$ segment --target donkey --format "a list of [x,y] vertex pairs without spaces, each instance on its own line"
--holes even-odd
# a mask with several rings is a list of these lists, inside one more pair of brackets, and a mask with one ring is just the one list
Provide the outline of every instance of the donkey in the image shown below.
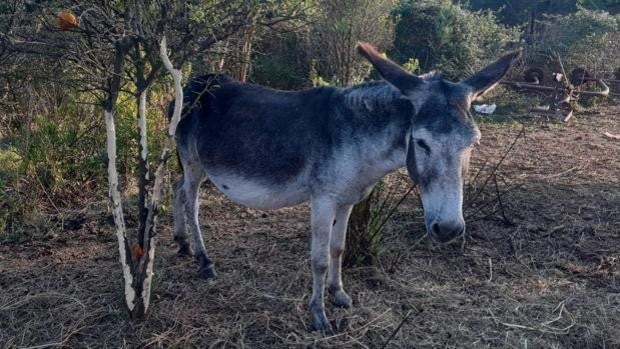
[[297,92],[276,90],[237,81],[223,75],[209,75],[185,87],[186,102],[190,104],[178,126],[176,137],[183,176],[174,186],[174,233],[180,254],[191,255],[186,229],[187,222],[192,233],[200,277],[209,278],[216,276],[213,261],[209,258],[200,230],[198,216],[198,192],[200,184],[208,177],[216,187],[233,201],[257,209],[275,209],[311,201],[311,266],[313,282],[309,308],[314,329],[327,333],[333,332],[324,307],[325,282],[336,306],[350,307],[352,298],[343,289],[341,269],[348,220],[353,206],[368,195],[377,181],[388,173],[404,166],[420,190],[428,235],[436,241],[446,242],[465,232],[465,225],[462,213],[463,183],[472,149],[480,138],[480,133],[469,111],[471,102],[497,84],[520,54],[519,50],[506,55],[462,82],[455,83],[444,80],[439,74],[415,76],[379,54],[369,43],[358,43],[358,52],[370,61],[385,82],[370,82],[346,88],[322,87]]

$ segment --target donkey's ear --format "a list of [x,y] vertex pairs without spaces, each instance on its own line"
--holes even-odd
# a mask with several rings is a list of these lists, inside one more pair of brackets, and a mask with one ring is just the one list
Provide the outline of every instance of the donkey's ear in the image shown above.
[[403,92],[414,90],[418,86],[423,83],[422,79],[408,72],[397,64],[390,60],[381,56],[371,44],[363,42],[358,42],[357,47],[358,52],[367,59],[371,63],[381,76],[385,80],[396,87]]
[[509,70],[513,62],[517,60],[521,55],[523,48],[505,55],[476,73],[462,82],[470,87],[473,99],[475,99],[481,96],[485,93],[493,88],[503,77]]

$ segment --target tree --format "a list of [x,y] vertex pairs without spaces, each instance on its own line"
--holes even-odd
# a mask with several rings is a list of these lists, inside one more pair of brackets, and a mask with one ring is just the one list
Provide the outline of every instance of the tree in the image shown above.
[[574,0],[530,0],[512,1],[504,0],[500,1],[496,0],[471,0],[470,5],[473,10],[480,10],[489,9],[497,12],[498,17],[501,22],[512,26],[527,23],[531,24],[536,20],[540,19],[546,14],[567,14],[576,10],[578,1]]
[[316,22],[311,32],[310,43],[313,55],[318,61],[317,71],[319,75],[324,77],[337,86],[347,86],[353,83],[362,81],[370,72],[370,66],[356,54],[355,48],[358,41],[364,41],[371,42],[378,47],[385,49],[389,46],[393,38],[393,26],[389,16],[392,1],[350,0],[318,0],[317,5],[318,11]]
[[578,5],[586,9],[592,10],[607,11],[612,14],[620,14],[620,3],[616,0],[577,0]]
[[[144,316],[149,306],[155,248],[156,225],[161,197],[165,164],[171,155],[176,125],[180,117],[182,104],[181,71],[174,66],[181,67],[193,57],[207,50],[217,43],[256,25],[270,26],[296,15],[275,10],[275,2],[270,1],[259,3],[243,1],[208,1],[197,3],[182,1],[150,1],[112,2],[93,0],[88,2],[58,1],[34,5],[15,0],[11,4],[14,14],[28,12],[30,16],[16,17],[0,24],[9,28],[1,37],[1,52],[23,55],[57,63],[65,70],[71,72],[70,86],[80,86],[80,92],[90,94],[94,102],[102,108],[105,119],[106,131],[109,194],[119,248],[119,258],[123,272],[126,305],[133,319]],[[126,226],[123,202],[119,189],[121,185],[116,162],[117,152],[117,139],[115,114],[123,96],[134,95],[138,106],[139,150],[139,184],[138,227]],[[150,171],[146,112],[148,104],[148,90],[155,81],[165,82],[161,71],[164,66],[173,76],[176,94],[174,113],[169,126],[166,141],[155,171]],[[68,25],[53,17],[56,13],[70,19]]]
[[414,57],[419,61],[421,70],[425,72],[434,69],[440,70],[450,79],[458,80],[466,77],[484,65],[488,58],[499,55],[506,49],[516,45],[519,41],[520,32],[515,28],[507,27],[498,23],[493,13],[489,11],[472,12],[458,5],[454,5],[450,1],[434,2],[422,2],[408,1],[399,5],[393,12],[396,23],[393,56],[396,61],[403,63]]

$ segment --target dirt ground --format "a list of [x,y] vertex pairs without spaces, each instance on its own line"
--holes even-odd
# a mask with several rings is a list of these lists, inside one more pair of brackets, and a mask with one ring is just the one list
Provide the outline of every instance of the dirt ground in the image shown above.
[[[573,126],[528,119],[525,129],[517,122],[481,122],[482,144],[474,153],[472,177],[481,170],[466,203],[468,237],[440,246],[425,239],[420,206],[415,196],[407,198],[385,228],[383,250],[374,266],[350,268],[344,272],[345,287],[354,300],[352,309],[338,309],[327,302],[327,312],[338,333],[327,338],[311,331],[306,304],[310,295],[309,244],[308,205],[274,211],[253,211],[234,204],[207,187],[203,194],[201,224],[220,276],[211,282],[197,278],[195,261],[176,257],[169,216],[161,219],[151,310],[144,321],[130,322],[123,308],[121,275],[115,238],[103,203],[89,203],[102,210],[61,229],[51,227],[46,239],[0,246],[0,348],[31,347],[136,347],[283,348],[287,347],[432,348],[620,348],[620,140],[608,138],[603,133],[620,134],[620,107],[609,107],[599,112],[579,115]],[[485,178],[523,129],[522,135],[483,192],[476,194]],[[409,184],[405,172],[391,175],[388,184],[404,192]],[[502,203],[494,199],[494,190],[501,193]]]

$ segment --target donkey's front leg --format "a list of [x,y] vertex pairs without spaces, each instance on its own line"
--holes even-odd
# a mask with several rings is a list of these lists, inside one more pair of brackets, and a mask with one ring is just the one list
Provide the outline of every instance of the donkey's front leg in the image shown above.
[[312,231],[311,254],[311,265],[313,276],[313,286],[312,295],[309,304],[314,329],[322,332],[328,334],[332,333],[332,329],[325,313],[324,300],[325,278],[330,263],[329,248],[331,231],[337,205],[331,198],[318,198],[312,199],[311,208],[311,227]]
[[333,301],[336,306],[347,307],[351,307],[351,297],[344,291],[341,272],[343,255],[345,247],[346,234],[349,217],[353,206],[346,205],[348,206],[342,206],[337,209],[331,235],[330,246],[331,263],[330,263],[328,275],[328,289],[335,299]]

